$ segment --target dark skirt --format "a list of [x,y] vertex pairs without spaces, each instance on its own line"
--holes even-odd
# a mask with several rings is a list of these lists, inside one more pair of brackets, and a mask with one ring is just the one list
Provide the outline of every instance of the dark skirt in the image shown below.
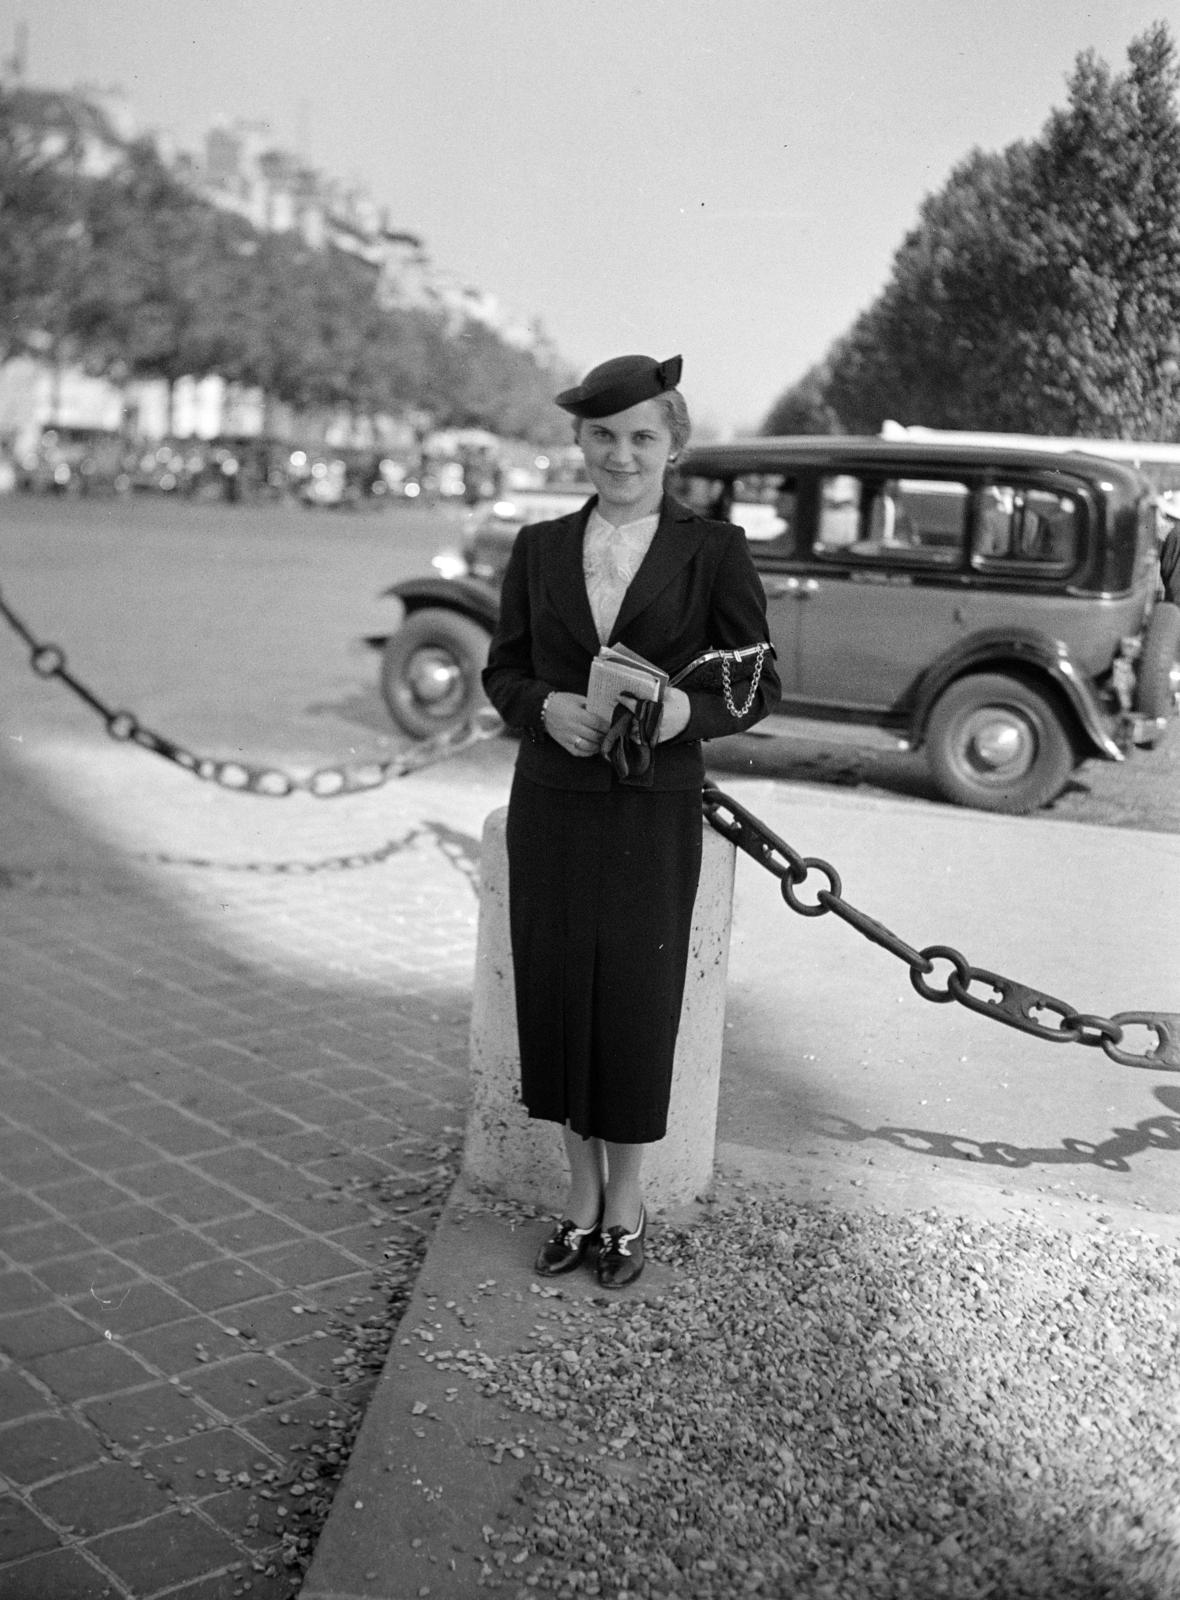
[[513,782],[507,828],[511,925],[523,1100],[530,1116],[569,1125],[578,1134],[619,1143],[649,1143],[664,1137],[702,846],[702,816],[699,790],[661,791],[616,785],[602,793],[539,786],[517,774]]

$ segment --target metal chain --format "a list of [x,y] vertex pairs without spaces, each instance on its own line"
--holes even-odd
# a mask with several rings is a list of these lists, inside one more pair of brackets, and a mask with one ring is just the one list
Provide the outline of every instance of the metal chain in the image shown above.
[[729,655],[723,655],[721,664],[724,701],[728,711],[737,720],[748,714],[753,704],[763,671],[767,646],[759,646],[757,658],[747,698],[740,710],[736,705],[732,694],[731,663]]
[[[947,945],[929,945],[919,951],[844,898],[840,876],[835,868],[821,858],[801,855],[744,807],[710,783],[703,791],[703,810],[708,824],[779,879],[782,896],[794,912],[809,918],[830,912],[908,965],[911,984],[922,998],[942,1005],[953,1000],[981,1015],[1053,1043],[1071,1043],[1100,1047],[1111,1060],[1129,1066],[1180,1071],[1180,1013],[1126,1010],[1109,1017],[1078,1011],[1067,1003],[1001,974],[971,965],[959,951]],[[1138,1052],[1123,1047],[1127,1028],[1141,1027],[1155,1033],[1155,1047]],[[799,892],[813,872],[827,880],[805,901]],[[929,980],[940,961],[950,967],[941,987]]]
[[[843,897],[839,872],[822,858],[802,856],[739,803],[713,785],[706,785],[701,801],[708,824],[778,878],[783,898],[793,911],[808,918],[831,912],[908,965],[911,983],[921,997],[938,1004],[954,1000],[981,1015],[1051,1042],[1099,1046],[1109,1058],[1126,1066],[1180,1070],[1180,1013],[1129,1010],[1107,1017],[1077,1011],[1067,1003],[991,970],[974,967],[951,946],[931,945],[919,951]],[[482,708],[457,728],[440,733],[390,758],[321,768],[301,779],[279,768],[196,755],[143,725],[131,712],[113,709],[69,671],[64,650],[38,640],[0,594],[0,614],[29,647],[31,669],[43,679],[57,678],[101,717],[111,738],[135,744],[170,761],[195,776],[234,791],[280,798],[300,791],[323,799],[369,791],[501,734],[504,724],[492,708]],[[1155,1047],[1139,1053],[1121,1048],[1127,1027],[1139,1026],[1155,1032]],[[384,855],[382,851],[313,864],[313,870],[367,865]],[[811,901],[801,899],[799,890],[814,871],[828,880]],[[927,981],[940,960],[951,967],[942,989]],[[309,870],[283,862],[271,870]],[[984,985],[991,993],[972,993],[975,984]]]
[[170,761],[196,777],[234,791],[275,798],[303,792],[317,798],[329,798],[366,792],[450,757],[503,731],[502,719],[489,707],[483,707],[460,725],[431,737],[391,757],[324,767],[300,778],[280,768],[236,760],[199,756],[142,724],[132,712],[113,709],[69,670],[65,654],[59,646],[39,641],[9,606],[0,591],[0,615],[29,647],[31,670],[44,679],[57,678],[102,719],[109,737],[119,742],[131,742]]

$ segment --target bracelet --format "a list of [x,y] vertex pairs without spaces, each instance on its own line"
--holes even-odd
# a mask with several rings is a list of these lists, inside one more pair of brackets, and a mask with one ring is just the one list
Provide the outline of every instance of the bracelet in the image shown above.
[[557,691],[550,691],[546,696],[542,704],[540,714],[541,727],[547,731],[547,712],[549,703],[554,697]]

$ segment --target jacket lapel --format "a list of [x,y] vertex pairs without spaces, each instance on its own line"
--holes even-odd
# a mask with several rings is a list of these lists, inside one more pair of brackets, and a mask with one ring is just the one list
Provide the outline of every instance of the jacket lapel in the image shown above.
[[599,640],[588,597],[583,566],[584,533],[594,501],[593,497],[578,511],[558,521],[548,539],[548,558],[545,565],[546,586],[552,608],[579,643],[592,655],[597,653]]
[[702,540],[693,514],[670,496],[666,496],[657,530],[640,566],[625,594],[610,637],[610,642],[615,642],[633,619],[650,604],[675,576],[695,555]]

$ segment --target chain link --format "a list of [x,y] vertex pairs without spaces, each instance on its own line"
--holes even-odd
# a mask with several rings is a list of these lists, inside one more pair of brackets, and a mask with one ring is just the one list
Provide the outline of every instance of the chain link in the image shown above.
[[367,792],[457,754],[475,744],[499,735],[504,727],[501,718],[489,707],[482,707],[460,726],[446,730],[387,758],[324,767],[300,778],[278,767],[197,755],[144,725],[129,711],[114,709],[70,671],[65,653],[59,646],[38,640],[0,594],[0,615],[29,647],[31,668],[41,679],[58,679],[101,718],[110,737],[118,742],[130,742],[173,763],[197,778],[234,791],[279,798],[300,792],[324,799]]
[[[783,899],[798,914],[811,918],[831,912],[906,964],[913,987],[922,998],[940,1004],[955,1002],[986,1017],[1052,1043],[1073,1043],[1101,1048],[1111,1060],[1127,1066],[1180,1071],[1180,1013],[1129,1010],[1107,1017],[1077,1011],[1066,1002],[997,972],[971,965],[962,953],[950,946],[933,944],[918,950],[845,899],[837,869],[819,857],[803,857],[737,801],[710,783],[703,792],[703,808],[708,824],[778,878]],[[1127,1031],[1135,1027],[1154,1035],[1154,1045],[1137,1051],[1128,1047]],[[799,892],[812,873],[828,880],[805,900]],[[937,964],[950,966],[945,978],[937,977]]]

